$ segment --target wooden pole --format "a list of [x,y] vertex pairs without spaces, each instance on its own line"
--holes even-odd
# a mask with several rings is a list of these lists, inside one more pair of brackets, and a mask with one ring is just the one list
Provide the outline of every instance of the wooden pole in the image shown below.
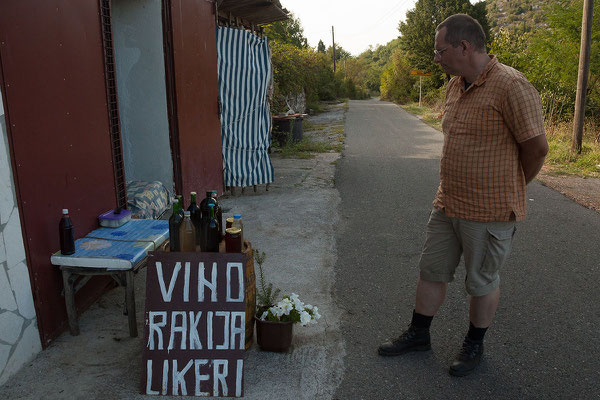
[[419,76],[420,85],[419,88],[419,107],[421,107],[421,103],[422,89],[422,76]]
[[336,71],[336,63],[335,46],[334,32],[334,28],[332,25],[332,36],[333,48],[332,46],[333,54],[333,68],[334,74]]
[[574,120],[571,152],[580,154],[582,149],[582,140],[584,123],[586,95],[588,81],[591,37],[593,10],[593,0],[584,0],[580,52],[578,76]]

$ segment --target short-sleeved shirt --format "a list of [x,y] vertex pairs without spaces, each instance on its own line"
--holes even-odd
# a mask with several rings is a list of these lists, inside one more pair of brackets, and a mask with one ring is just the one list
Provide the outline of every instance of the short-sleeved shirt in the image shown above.
[[440,183],[433,206],[444,211],[447,216],[482,222],[524,220],[526,212],[526,182],[520,161],[518,144],[545,133],[544,128],[540,95],[521,72],[498,62],[495,56],[490,55],[491,60],[475,82],[465,89],[465,79],[459,76],[453,77],[448,84],[442,122],[444,141],[440,167]]

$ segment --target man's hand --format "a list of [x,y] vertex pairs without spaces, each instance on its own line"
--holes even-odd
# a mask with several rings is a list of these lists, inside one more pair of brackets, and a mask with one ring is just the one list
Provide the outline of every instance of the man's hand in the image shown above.
[[546,156],[549,150],[547,141],[545,135],[539,135],[535,137],[518,144],[519,150],[519,156],[524,174],[527,185],[536,176],[542,167]]

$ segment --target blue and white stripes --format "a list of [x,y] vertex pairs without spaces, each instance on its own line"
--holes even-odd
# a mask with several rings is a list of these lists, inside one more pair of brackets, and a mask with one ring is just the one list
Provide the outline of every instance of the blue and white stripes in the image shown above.
[[262,39],[251,33],[242,30],[224,27],[217,27],[217,51],[219,96],[221,103],[221,130],[224,176],[225,186],[243,187],[273,182],[273,168],[268,153],[270,141],[271,117],[267,95],[271,77],[271,57],[267,39]]

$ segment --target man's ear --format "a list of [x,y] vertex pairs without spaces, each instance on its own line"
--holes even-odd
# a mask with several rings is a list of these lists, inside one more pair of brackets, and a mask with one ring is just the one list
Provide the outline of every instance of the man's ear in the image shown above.
[[471,43],[465,40],[461,40],[460,44],[462,48],[463,55],[465,55],[472,50],[472,48]]

